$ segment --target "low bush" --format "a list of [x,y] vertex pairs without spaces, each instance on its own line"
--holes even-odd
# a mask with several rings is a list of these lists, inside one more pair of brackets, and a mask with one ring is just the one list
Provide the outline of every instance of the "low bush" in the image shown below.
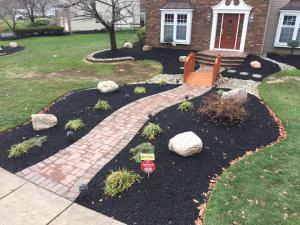
[[187,100],[183,102],[179,105],[178,109],[180,109],[182,111],[187,111],[192,109],[193,107],[193,103],[190,101]]
[[35,19],[34,23],[29,26],[45,26],[50,25],[50,21],[51,22],[49,19],[45,18],[39,18]]
[[222,89],[219,90],[215,93],[220,96],[222,96],[224,92],[224,90],[220,90]]
[[145,43],[146,32],[146,28],[144,27],[138,29],[136,34],[138,39],[138,43],[141,45],[144,45]]
[[199,110],[199,112],[207,116],[210,121],[212,121],[223,124],[228,124],[241,123],[245,121],[246,117],[246,111],[245,106],[244,104],[229,100],[222,100],[220,96],[216,94],[212,94],[204,99],[203,105]]
[[64,31],[64,28],[60,26],[54,25],[50,25],[44,26],[29,26],[28,27],[16,28],[16,29],[15,33],[18,38],[34,36],[47,35],[62,35]]
[[163,80],[159,81],[158,85],[160,86],[164,86],[167,85],[167,81]]
[[110,175],[108,175],[105,181],[105,186],[104,191],[105,195],[109,196],[110,197],[114,197],[118,194],[129,189],[134,183],[139,182],[142,178],[141,176],[134,172],[126,169],[121,169],[117,171],[112,171]]
[[158,135],[162,133],[162,130],[158,124],[153,123],[149,122],[145,128],[143,130],[142,135],[148,139],[151,140],[155,139]]
[[36,137],[26,140],[21,143],[14,145],[13,145],[9,151],[9,158],[18,158],[28,153],[30,149],[31,149],[36,146],[39,147],[41,147],[43,143],[47,141],[47,136],[43,136],[39,137]]
[[133,156],[133,158],[136,162],[137,163],[141,163],[142,159],[141,161],[141,154],[144,153],[154,153],[155,151],[155,150],[154,146],[150,143],[146,142],[148,143],[143,143],[139,145],[134,148],[132,148],[131,147],[130,152]]
[[95,105],[93,109],[96,110],[108,110],[112,108],[110,104],[107,102],[109,101],[99,100]]
[[85,127],[85,125],[83,121],[81,120],[83,119],[79,119],[80,118],[76,119],[70,120],[65,124],[65,129],[67,130],[71,130],[76,131],[81,129]]
[[134,94],[145,94],[146,92],[146,88],[144,87],[138,86],[134,88]]

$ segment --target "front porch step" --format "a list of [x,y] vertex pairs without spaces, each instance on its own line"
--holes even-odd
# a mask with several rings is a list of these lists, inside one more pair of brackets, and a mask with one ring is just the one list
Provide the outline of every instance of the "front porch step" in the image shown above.
[[219,51],[215,50],[209,51],[211,50],[207,50],[205,51],[201,51],[197,53],[196,54],[196,61],[202,65],[206,65],[210,66],[214,65],[215,58],[219,55],[221,55],[222,59],[222,61],[221,66],[224,67],[229,68],[238,66],[243,64],[244,61],[248,54],[246,53],[239,52],[235,51]]

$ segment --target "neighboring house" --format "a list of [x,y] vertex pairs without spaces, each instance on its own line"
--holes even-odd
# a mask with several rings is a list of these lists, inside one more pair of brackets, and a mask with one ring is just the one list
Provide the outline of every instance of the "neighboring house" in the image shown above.
[[[75,8],[77,7],[72,6],[67,8],[64,6],[56,6],[56,17],[58,21],[58,24],[64,27],[66,32],[73,32],[103,30],[104,26],[99,22],[94,19],[88,19],[75,16],[82,13]],[[133,28],[140,27],[140,1],[138,0],[134,2],[131,10],[133,13],[132,17],[128,18],[127,19],[116,24],[116,29],[129,29]],[[101,14],[108,18],[112,15],[105,9],[107,8],[99,4],[98,7]]]
[[[290,40],[300,40],[300,0],[271,0],[270,5],[269,14],[267,24],[263,48],[263,52],[266,53],[273,52],[278,53],[289,54],[291,49],[288,49],[287,42]],[[298,50],[294,50],[295,54],[300,54],[300,49]]]
[[[292,0],[290,4],[288,0],[147,0],[146,3],[146,33],[146,43],[154,47],[170,46],[165,43],[171,43],[178,48],[184,48],[196,50],[208,50],[212,51],[220,50],[234,53],[242,55],[245,52],[259,55],[266,50],[276,52],[278,47],[286,47],[286,42],[281,42],[290,38],[297,39],[297,32],[299,28],[300,18],[300,12],[298,6],[299,0]],[[279,9],[289,3],[289,5],[282,9],[280,18],[278,31],[276,36],[276,32],[280,13]],[[280,48],[277,52],[281,52]]]

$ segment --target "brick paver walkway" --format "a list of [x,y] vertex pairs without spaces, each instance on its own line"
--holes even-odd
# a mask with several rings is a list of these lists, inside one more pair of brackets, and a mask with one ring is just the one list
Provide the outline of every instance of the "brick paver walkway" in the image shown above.
[[192,87],[184,85],[177,88],[141,99],[127,105],[116,111],[100,123],[85,136],[76,142],[52,156],[18,173],[18,175],[44,188],[70,200],[75,200],[79,193],[79,186],[83,183],[87,183],[112,159],[131,141],[148,119],[147,115],[150,113],[155,114],[164,109],[183,101],[185,96],[188,95],[192,98],[199,96],[207,92],[211,88]]

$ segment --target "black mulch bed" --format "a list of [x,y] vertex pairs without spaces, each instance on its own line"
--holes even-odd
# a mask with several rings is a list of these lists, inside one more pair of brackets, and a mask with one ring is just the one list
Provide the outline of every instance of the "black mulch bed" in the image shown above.
[[[144,84],[138,86],[144,86],[147,90],[147,94],[137,95],[133,94],[133,90],[136,85],[132,85],[122,86],[117,92],[106,94],[102,94],[96,89],[90,89],[72,93],[65,96],[55,103],[48,112],[57,116],[59,123],[57,126],[48,130],[38,132],[33,131],[31,123],[20,127],[0,136],[0,167],[4,168],[12,172],[17,172],[25,168],[43,160],[63,149],[86,134],[100,122],[108,116],[114,111],[129,103],[141,98],[177,87],[177,85],[170,85],[160,86],[153,84]],[[8,151],[12,145],[22,142],[23,139],[28,139],[37,135],[47,135],[48,141],[39,148],[33,148],[28,155],[18,159],[8,159]],[[67,121],[76,118],[81,118],[85,123],[85,129],[75,132],[75,139],[71,142],[66,136],[66,130],[63,128]],[[93,111],[93,107],[99,99],[106,100],[111,104],[112,109],[107,111]],[[130,98],[128,99],[123,96],[128,93],[130,94]]]
[[[255,96],[250,96],[246,107],[248,114],[247,119],[243,125],[236,125],[224,126],[209,122],[205,116],[200,115],[196,112],[203,100],[203,96],[194,100],[195,108],[188,112],[181,113],[175,105],[159,113],[155,119],[160,125],[164,132],[154,143],[156,151],[156,172],[148,179],[140,170],[139,165],[130,160],[129,149],[146,141],[139,134],[131,141],[129,145],[110,162],[88,183],[89,188],[87,197],[79,196],[76,202],[82,205],[119,220],[129,225],[165,225],[169,224],[184,225],[194,224],[193,222],[197,217],[198,213],[197,206],[192,199],[196,199],[202,204],[204,200],[201,194],[207,192],[210,180],[215,174],[221,174],[223,167],[228,167],[230,161],[244,155],[246,151],[254,150],[258,147],[267,145],[278,139],[280,129],[264,105]],[[127,168],[138,172],[145,177],[140,183],[135,185],[128,191],[115,198],[106,198],[103,194],[104,180],[111,171],[120,168]],[[177,134],[191,130],[201,137],[204,143],[204,148],[200,154],[185,159],[168,150],[168,140]]]
[[283,63],[296,67],[298,69],[300,69],[300,55],[283,55],[272,53],[271,53],[266,56],[269,58],[275,60],[279,62]]
[[[136,47],[131,49],[124,48],[118,49],[114,51],[109,50],[98,53],[97,53],[93,56],[96,58],[100,58],[104,59],[107,58],[132,57],[137,60],[154,60],[158,61],[162,64],[163,68],[163,73],[166,74],[182,74],[183,70],[179,68],[184,67],[183,63],[179,63],[179,57],[188,55],[191,51],[184,50],[180,49],[158,48],[154,48],[150,51],[144,53],[141,47]],[[197,63],[196,68],[196,70],[199,66]]]
[[[244,62],[241,66],[238,66],[231,69],[238,71],[234,73],[230,73],[226,70],[225,70],[221,73],[223,77],[235,78],[237,79],[248,80],[261,81],[266,77],[277,72],[281,71],[280,67],[276,64],[272,62],[263,59],[257,56],[253,55],[248,55]],[[262,67],[261,69],[255,69],[250,66],[250,62],[252,62],[253,61],[257,61],[261,63]],[[262,78],[255,78],[251,76],[254,74],[258,74],[262,75]],[[240,72],[247,72],[250,74],[248,75],[240,75]]]
[[21,51],[25,49],[24,47],[11,48],[7,47],[2,47],[2,50],[0,50],[0,56],[3,56],[15,53]]

